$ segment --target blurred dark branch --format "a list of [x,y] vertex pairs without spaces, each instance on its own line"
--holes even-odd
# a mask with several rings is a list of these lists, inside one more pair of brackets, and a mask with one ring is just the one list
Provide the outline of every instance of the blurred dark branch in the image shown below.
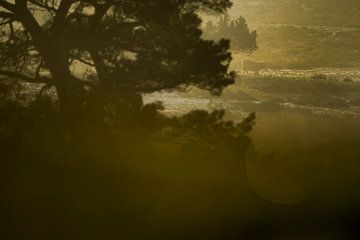
[[42,98],[43,98],[45,92],[50,89],[53,85],[51,84],[45,84],[41,89],[38,94],[37,97],[38,100]]
[[90,24],[92,24],[90,25],[96,29],[98,26],[98,25],[106,14],[108,10],[111,6],[111,1],[107,2],[109,3],[103,4],[96,4],[95,7],[96,10],[94,15],[92,16]]
[[102,59],[97,50],[91,50],[89,51],[92,59],[94,63],[94,66],[98,75],[100,80],[101,80],[103,85],[108,85],[109,83],[107,82],[106,73],[106,67]]
[[54,7],[54,3],[53,6],[48,5],[48,1],[42,2],[35,0],[30,0],[28,1],[35,5],[39,7],[49,11],[53,13],[54,13],[58,10]]
[[36,69],[35,74],[35,78],[40,78],[40,72],[44,62],[43,63],[43,59],[41,59],[39,64],[37,68]]
[[13,38],[15,34],[15,32],[14,27],[12,22],[9,22],[10,36],[8,42],[12,41],[10,40],[13,39]]
[[0,14],[0,18],[11,20],[15,19],[15,15],[13,13],[1,11]]
[[89,66],[94,67],[95,65],[95,64],[82,58],[75,55],[71,55],[71,60],[76,60],[80,62]]
[[16,0],[15,3],[16,8],[14,10],[15,15],[16,15],[21,22],[29,33],[30,33],[34,40],[43,42],[42,41],[44,37],[44,33],[41,27],[36,20],[27,7],[27,1],[25,0]]
[[54,29],[58,29],[64,27],[65,23],[66,17],[71,6],[74,1],[75,0],[62,0],[59,7],[56,11],[56,15],[55,15],[53,27]]
[[15,0],[15,7],[21,9],[23,9],[27,8],[27,0]]
[[15,12],[15,5],[4,0],[0,0],[0,7],[2,7],[9,11],[14,12]]

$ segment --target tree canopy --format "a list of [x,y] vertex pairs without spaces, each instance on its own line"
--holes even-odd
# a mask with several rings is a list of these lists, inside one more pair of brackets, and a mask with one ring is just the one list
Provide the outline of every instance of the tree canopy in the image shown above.
[[[5,224],[1,233],[1,239],[81,239],[158,239],[188,239],[194,237],[192,229],[204,226],[191,223],[191,219],[204,215],[203,205],[213,209],[224,196],[234,202],[234,190],[243,188],[233,185],[246,178],[244,166],[247,149],[252,143],[247,134],[255,124],[255,113],[241,122],[225,120],[223,110],[208,111],[195,110],[182,116],[170,117],[160,112],[161,103],[145,104],[141,94],[168,89],[186,90],[190,85],[207,90],[214,94],[220,94],[222,89],[234,82],[234,74],[227,70],[231,57],[229,40],[204,40],[201,35],[199,10],[223,12],[232,4],[227,0],[0,0],[0,138],[1,158],[0,179],[7,185],[0,188],[2,214]],[[36,95],[35,101],[7,101],[6,94],[19,85],[31,85]],[[206,226],[206,231],[199,230],[206,240],[214,235]],[[184,227],[190,226],[188,235],[176,235]],[[172,225],[180,220],[184,223]]]
[[234,51],[246,54],[250,54],[258,48],[257,43],[257,32],[250,29],[245,18],[241,16],[234,20],[231,20],[229,13],[225,13],[219,20],[216,27],[210,20],[206,25],[204,30],[206,38],[215,39],[220,39],[222,38],[229,39],[231,43],[231,49]]
[[191,85],[219,94],[224,87],[234,82],[234,75],[228,72],[228,66],[232,55],[228,52],[229,41],[223,40],[216,42],[202,39],[200,27],[201,20],[197,13],[203,9],[219,12],[224,12],[232,3],[228,0],[122,0],[22,0],[10,1],[0,0],[0,17],[1,22],[0,61],[1,65],[0,72],[1,79],[14,81],[19,80],[32,83],[42,83],[56,88],[61,110],[66,111],[77,106],[90,104],[86,98],[79,98],[91,92],[108,91],[137,94],[176,88],[184,89]]

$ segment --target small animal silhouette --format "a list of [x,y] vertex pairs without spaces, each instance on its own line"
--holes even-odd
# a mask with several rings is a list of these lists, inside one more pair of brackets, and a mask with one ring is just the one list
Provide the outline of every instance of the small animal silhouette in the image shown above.
[[264,62],[249,60],[244,60],[243,65],[243,67],[242,71],[244,75],[247,75],[250,71],[256,73],[254,74],[259,75],[260,71],[261,70],[265,68],[266,66]]

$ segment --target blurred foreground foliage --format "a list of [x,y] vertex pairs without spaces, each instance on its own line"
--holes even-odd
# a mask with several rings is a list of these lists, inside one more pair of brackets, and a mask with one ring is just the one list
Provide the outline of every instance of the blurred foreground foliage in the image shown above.
[[[200,218],[209,217],[209,221],[217,221],[224,208],[223,203],[238,204],[234,195],[243,194],[243,189],[234,189],[234,185],[247,186],[244,168],[246,150],[252,143],[247,133],[251,130],[256,117],[253,113],[241,123],[223,120],[225,111],[219,110],[211,112],[196,110],[180,117],[167,117],[160,112],[162,104],[155,103],[143,106],[139,103],[138,108],[132,107],[132,111],[123,111],[126,106],[120,101],[107,106],[107,114],[103,125],[93,121],[78,121],[78,131],[70,135],[53,100],[45,97],[36,100],[26,105],[3,98],[0,105],[1,187],[1,212],[5,224],[0,229],[4,239],[116,239],[151,238],[165,234],[174,234],[172,239],[183,236],[207,236],[208,229],[191,229],[194,223],[203,223],[208,221]],[[226,211],[232,212],[230,205]]]

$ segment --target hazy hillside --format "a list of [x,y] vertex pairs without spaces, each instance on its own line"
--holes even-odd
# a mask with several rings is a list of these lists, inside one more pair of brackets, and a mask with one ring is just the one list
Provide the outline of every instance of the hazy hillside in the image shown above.
[[256,23],[258,22],[267,23],[299,24],[314,25],[360,26],[359,18],[360,10],[360,1],[356,0],[233,0],[234,5],[231,13],[237,13],[240,11],[250,22]]
[[253,56],[254,58],[265,61],[270,68],[294,68],[298,69],[325,68],[353,67],[357,68],[360,64],[360,28],[319,27],[283,25],[257,25],[255,27],[259,33],[258,40],[259,49]]
[[[258,44],[259,48],[252,57],[257,60],[262,60],[267,64],[268,68],[281,69],[339,68],[347,67],[356,68],[360,66],[360,23],[359,19],[360,13],[360,0],[233,0],[234,5],[230,11],[231,18],[236,18],[241,15],[246,18],[251,28],[257,30],[258,34]],[[218,21],[212,16],[205,16],[205,22],[210,20],[216,23]],[[233,66],[239,66],[238,60],[235,56]]]

